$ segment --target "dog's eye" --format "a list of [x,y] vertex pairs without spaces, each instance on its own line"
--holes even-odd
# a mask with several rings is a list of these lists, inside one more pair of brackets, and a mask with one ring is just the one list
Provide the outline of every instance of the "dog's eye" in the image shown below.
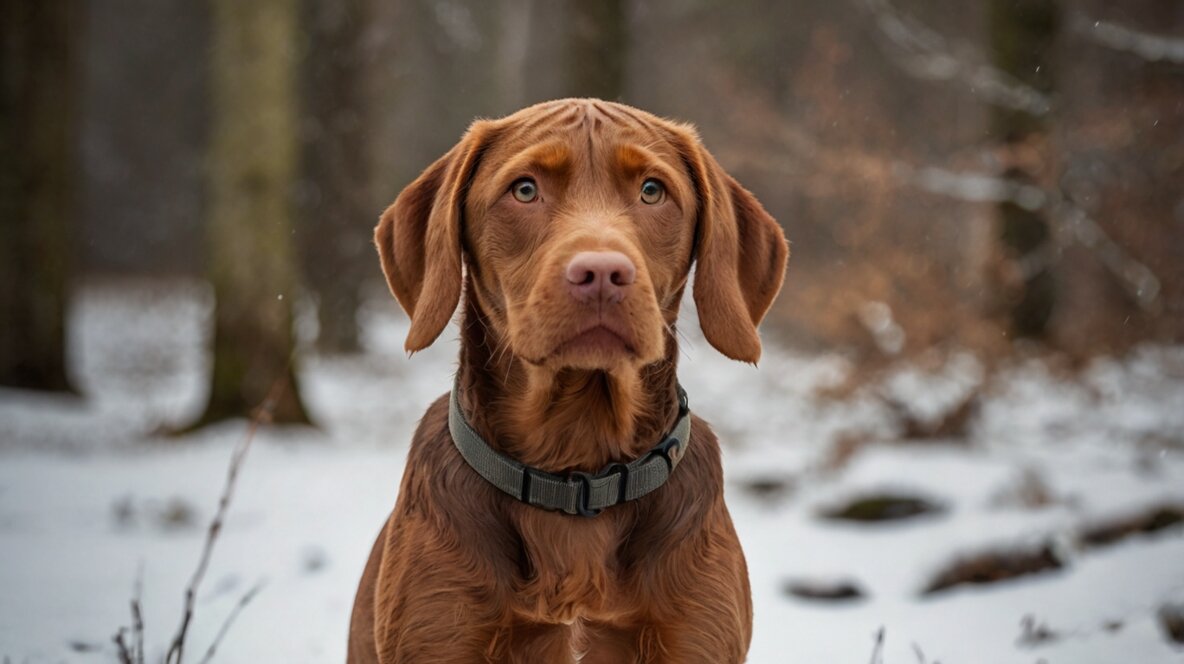
[[665,190],[663,186],[659,181],[652,179],[648,179],[643,182],[641,189],[641,201],[650,205],[656,204],[662,201],[664,197]]
[[525,178],[517,181],[511,185],[511,191],[515,199],[526,204],[532,202],[538,198],[538,188],[535,182],[529,178]]

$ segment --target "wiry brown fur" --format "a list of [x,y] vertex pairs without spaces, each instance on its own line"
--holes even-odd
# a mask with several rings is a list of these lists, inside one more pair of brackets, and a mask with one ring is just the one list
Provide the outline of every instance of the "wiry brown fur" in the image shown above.
[[[625,106],[596,100],[564,100],[531,107],[501,120],[476,122],[462,141],[407,188],[381,218],[375,237],[391,290],[413,319],[406,346],[410,352],[429,346],[445,327],[464,294],[459,377],[462,405],[473,427],[494,447],[524,463],[552,472],[597,471],[610,462],[634,460],[652,446],[677,420],[675,321],[692,262],[698,260],[694,291],[701,324],[709,343],[733,359],[755,363],[761,351],[756,328],[781,286],[788,249],[780,229],[752,196],[721,170],[690,129]],[[415,434],[396,506],[376,543],[360,584],[351,627],[350,663],[462,662],[723,663],[744,661],[751,633],[751,603],[744,559],[723,499],[719,447],[713,431],[696,417],[685,458],[665,486],[639,500],[610,508],[596,518],[575,517],[522,504],[481,479],[460,457],[447,431],[448,400],[443,396],[428,410]],[[621,303],[591,308],[568,297],[562,269],[579,251],[620,251],[637,267],[637,278]],[[623,340],[618,351],[569,344],[591,321],[607,326]],[[661,180],[669,197],[654,205],[639,204],[636,193],[646,177]],[[507,194],[512,183],[527,175],[538,181],[539,200],[523,204]]]

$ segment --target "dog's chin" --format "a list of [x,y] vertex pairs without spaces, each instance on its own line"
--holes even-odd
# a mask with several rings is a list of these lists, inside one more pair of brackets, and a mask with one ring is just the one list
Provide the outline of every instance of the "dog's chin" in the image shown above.
[[560,343],[550,355],[550,364],[558,368],[568,368],[598,370],[610,370],[634,364],[639,357],[632,341],[625,336],[603,325],[597,325],[580,332]]
[[651,343],[639,343],[633,334],[619,331],[605,324],[596,324],[574,332],[558,335],[548,341],[541,340],[528,345],[547,350],[518,353],[531,364],[555,371],[570,369],[605,371],[611,373],[636,371],[638,367],[659,359],[650,347]]

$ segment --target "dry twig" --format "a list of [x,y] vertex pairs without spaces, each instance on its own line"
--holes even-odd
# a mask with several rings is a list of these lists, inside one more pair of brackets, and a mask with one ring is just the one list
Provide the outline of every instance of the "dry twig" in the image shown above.
[[[165,657],[165,664],[181,664],[189,627],[193,619],[196,596],[209,565],[214,547],[221,532],[243,462],[260,426],[271,422],[274,410],[284,384],[282,380],[276,380],[263,403],[253,413],[246,434],[236,446],[232,454],[217,510],[209,525],[197,565],[185,590],[182,619]],[[138,574],[131,606],[133,643],[129,644],[125,637],[129,630],[121,626],[113,637],[120,664],[144,664],[144,626],[141,607],[142,571]],[[203,664],[209,662],[231,625],[245,606],[256,596],[263,586],[260,581],[242,597],[228,616],[202,660]]]
[[260,592],[265,584],[261,581],[253,586],[248,592],[243,595],[227,617],[220,628],[215,638],[209,647],[205,655],[201,661],[201,664],[207,664],[211,661],[218,647],[236,618],[244,607]]
[[132,648],[127,643],[124,638],[127,631],[126,627],[120,627],[112,639],[116,646],[118,661],[122,664],[143,664],[136,659]]
[[[183,657],[185,641],[192,618],[197,591],[207,570],[214,546],[221,531],[234,490],[240,468],[259,427],[263,424],[270,422],[280,392],[283,388],[283,380],[278,380],[273,385],[267,397],[252,417],[247,433],[235,448],[228,468],[227,475],[216,513],[209,526],[201,555],[197,566],[185,591],[184,610],[181,623],[175,635],[165,659],[165,664],[181,664]],[[237,607],[233,614],[241,607]]]
[[869,664],[883,664],[883,657],[882,653],[885,636],[885,628],[881,626],[876,633],[874,647]]

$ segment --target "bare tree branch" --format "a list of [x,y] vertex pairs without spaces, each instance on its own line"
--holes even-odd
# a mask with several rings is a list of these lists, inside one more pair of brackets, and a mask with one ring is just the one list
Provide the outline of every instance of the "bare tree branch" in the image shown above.
[[1049,197],[1043,189],[1037,186],[1007,179],[989,173],[957,172],[939,167],[929,166],[917,167],[901,162],[893,163],[893,171],[900,180],[929,192],[968,202],[1000,203],[1009,202],[1029,211],[1041,209],[1047,205]]
[[1023,274],[1033,274],[1057,261],[1067,245],[1076,243],[1092,252],[1144,310],[1157,311],[1162,305],[1160,280],[1149,267],[1112,239],[1103,226],[1067,193],[1004,177],[995,172],[959,171],[932,165],[917,165],[862,150],[837,149],[815,142],[802,142],[797,132],[788,129],[775,137],[779,145],[758,156],[766,157],[759,162],[762,168],[785,171],[799,177],[795,162],[787,163],[786,156],[808,162],[811,170],[825,182],[843,181],[854,178],[871,182],[887,182],[894,186],[906,186],[967,203],[991,203],[1010,202],[1027,210],[1046,210],[1054,224],[1056,242],[1042,251],[1032,253],[1018,266]]
[[1030,264],[1020,266],[1025,273],[1038,271],[1057,259],[1060,251],[1072,241],[1092,251],[1142,308],[1150,310],[1157,306],[1162,284],[1152,270],[1115,242],[1099,223],[1065,193],[1046,190],[1037,186],[989,174],[956,172],[933,166],[918,168],[900,162],[893,164],[893,171],[900,180],[929,192],[969,202],[1010,202],[1025,209],[1047,211],[1055,225],[1058,243],[1048,251],[1035,253]]
[[959,83],[973,95],[991,104],[1025,112],[1035,116],[1043,116],[1050,112],[1052,105],[1049,96],[1022,82],[1005,72],[984,62],[982,57],[968,44],[951,45],[945,36],[895,8],[889,0],[853,0],[872,14],[877,28],[890,44],[887,53],[904,71],[919,79],[954,82]]
[[1074,13],[1070,24],[1074,32],[1095,43],[1114,50],[1130,53],[1151,62],[1165,61],[1177,64],[1184,64],[1184,37],[1165,36],[1139,31],[1110,21],[1094,20],[1081,13]]

